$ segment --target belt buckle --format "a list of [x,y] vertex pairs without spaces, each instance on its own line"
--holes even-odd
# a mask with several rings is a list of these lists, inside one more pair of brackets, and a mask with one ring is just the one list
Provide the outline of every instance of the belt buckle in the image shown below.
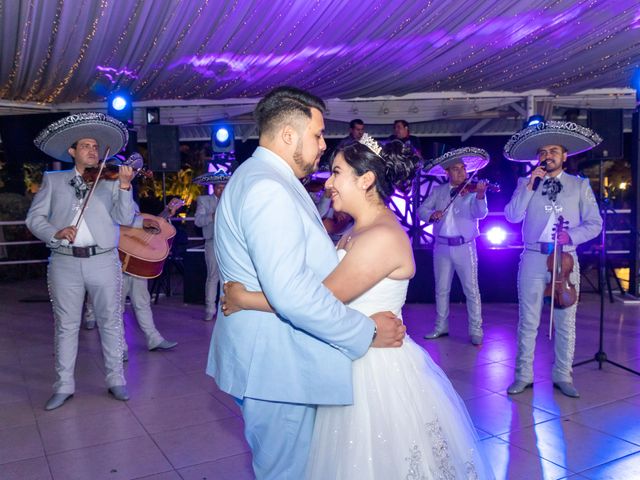
[[464,241],[463,237],[459,236],[457,237],[452,237],[448,238],[448,242],[449,246],[459,246],[463,244],[465,242]]
[[72,255],[77,258],[89,258],[91,255],[91,249],[88,247],[77,247],[73,246],[72,249]]

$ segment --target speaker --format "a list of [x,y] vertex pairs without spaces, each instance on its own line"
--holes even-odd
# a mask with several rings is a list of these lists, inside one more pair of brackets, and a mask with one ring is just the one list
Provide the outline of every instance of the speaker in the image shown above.
[[181,167],[179,145],[179,130],[177,126],[155,125],[147,125],[147,144],[149,156],[149,168],[155,172],[177,172]]
[[134,153],[138,153],[137,131],[132,129],[128,129],[129,139],[127,144],[124,149],[124,153],[127,158]]
[[603,138],[603,142],[589,152],[590,158],[619,159],[623,157],[623,109],[614,109],[610,110],[588,110],[588,126]]

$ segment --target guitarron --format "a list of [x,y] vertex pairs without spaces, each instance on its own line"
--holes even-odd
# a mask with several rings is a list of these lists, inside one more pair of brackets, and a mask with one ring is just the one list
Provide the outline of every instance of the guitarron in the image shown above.
[[162,272],[164,263],[169,254],[173,239],[176,234],[175,227],[167,221],[170,209],[181,207],[185,203],[180,199],[174,197],[159,216],[155,216],[148,214],[139,214],[145,219],[153,220],[158,223],[158,228],[147,229],[121,226],[118,250],[123,272],[138,277],[148,279],[158,277]]

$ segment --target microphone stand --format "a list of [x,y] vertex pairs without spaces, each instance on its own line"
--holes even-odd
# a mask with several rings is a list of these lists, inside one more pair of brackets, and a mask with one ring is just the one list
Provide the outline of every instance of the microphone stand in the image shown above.
[[599,174],[600,180],[600,184],[599,201],[600,211],[603,221],[603,227],[601,232],[600,241],[599,269],[598,280],[600,296],[599,340],[599,350],[595,353],[594,358],[575,363],[572,367],[576,367],[594,362],[598,362],[598,369],[602,370],[603,363],[608,363],[634,374],[640,376],[639,372],[609,359],[604,349],[604,316],[605,294],[606,262],[606,238],[607,216],[607,200],[605,200],[603,170],[603,159],[600,158]]

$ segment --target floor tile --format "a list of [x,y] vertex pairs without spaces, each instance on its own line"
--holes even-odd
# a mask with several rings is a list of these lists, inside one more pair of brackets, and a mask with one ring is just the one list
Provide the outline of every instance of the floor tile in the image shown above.
[[156,380],[142,377],[136,377],[136,381],[129,383],[129,391],[132,398],[128,401],[132,403],[145,403],[157,399],[175,397],[191,394],[203,393],[197,381],[183,374],[165,377],[160,380]]
[[640,390],[640,382],[635,383],[633,378],[629,373],[629,378],[623,378],[610,375],[605,375],[599,370],[574,373],[574,384],[580,393],[580,398],[572,398],[564,396],[558,389],[554,387],[552,381],[535,382],[533,389],[527,389],[524,393],[512,396],[515,401],[528,404],[556,415],[569,415],[579,411],[607,404],[617,400],[624,400]]
[[248,452],[249,448],[243,437],[243,427],[240,419],[235,417],[159,433],[151,435],[172,464],[177,469]]
[[536,480],[540,479],[549,480],[553,480],[564,478],[572,472],[562,467],[495,437],[493,437],[482,442],[486,454],[493,469],[497,480]]
[[636,453],[610,462],[600,466],[581,472],[581,475],[585,478],[592,480],[605,480],[640,479],[640,453]]
[[598,407],[580,411],[567,417],[571,421],[581,424],[635,444],[640,445],[640,408],[636,405],[632,403],[623,401],[618,401]]
[[210,394],[204,392],[185,396],[159,399],[143,404],[132,404],[131,409],[146,431],[153,433],[190,426],[235,416],[233,412]]
[[165,472],[171,471],[172,467],[162,453],[150,438],[143,436],[135,438],[65,452],[49,456],[49,462],[54,480],[128,480]]
[[24,384],[20,383],[18,384],[11,381],[9,382],[0,382],[0,407],[5,404],[9,404],[21,402],[29,403],[29,397],[27,388]]
[[64,406],[51,411],[45,411],[43,407],[52,394],[52,392],[49,385],[44,385],[39,388],[30,388],[33,410],[37,419],[47,421],[51,420],[107,413],[113,411],[119,411],[123,412],[127,410],[125,402],[117,401],[109,394],[105,386],[94,386],[84,385],[77,389],[73,397],[65,402]]
[[178,470],[183,480],[200,480],[204,479],[229,480],[254,480],[254,476],[251,464],[251,457],[250,453],[246,453],[230,457],[185,468]]
[[[147,476],[141,477],[135,480],[184,480],[179,474],[172,470],[170,471],[151,475]],[[203,477],[197,480],[203,480]]]
[[130,411],[113,411],[105,413],[83,416],[79,416],[57,420],[39,420],[39,427],[45,451],[48,455],[55,453],[87,447],[145,435],[145,430]]
[[44,456],[15,462],[0,464],[0,478],[3,480],[51,480],[51,475],[47,461],[47,460]]
[[0,464],[18,461],[36,457],[40,457],[44,455],[39,433],[36,424],[0,429]]
[[8,403],[0,406],[0,430],[6,428],[34,424],[36,420],[32,410],[30,402],[23,401],[18,403]]
[[507,388],[513,380],[513,368],[499,362],[495,362],[477,366],[473,368],[462,368],[453,370],[448,373],[451,378],[459,378],[468,382],[476,387],[488,390],[497,393],[505,393]]
[[549,420],[555,417],[547,412],[525,405],[515,402],[505,396],[493,393],[489,395],[470,399],[465,401],[470,415],[475,425],[479,428],[493,435],[500,435],[507,432],[518,430],[531,425]]
[[565,467],[573,473],[578,473],[582,471],[640,451],[640,446],[624,441],[566,419],[556,419],[502,435],[498,437],[554,463]]

